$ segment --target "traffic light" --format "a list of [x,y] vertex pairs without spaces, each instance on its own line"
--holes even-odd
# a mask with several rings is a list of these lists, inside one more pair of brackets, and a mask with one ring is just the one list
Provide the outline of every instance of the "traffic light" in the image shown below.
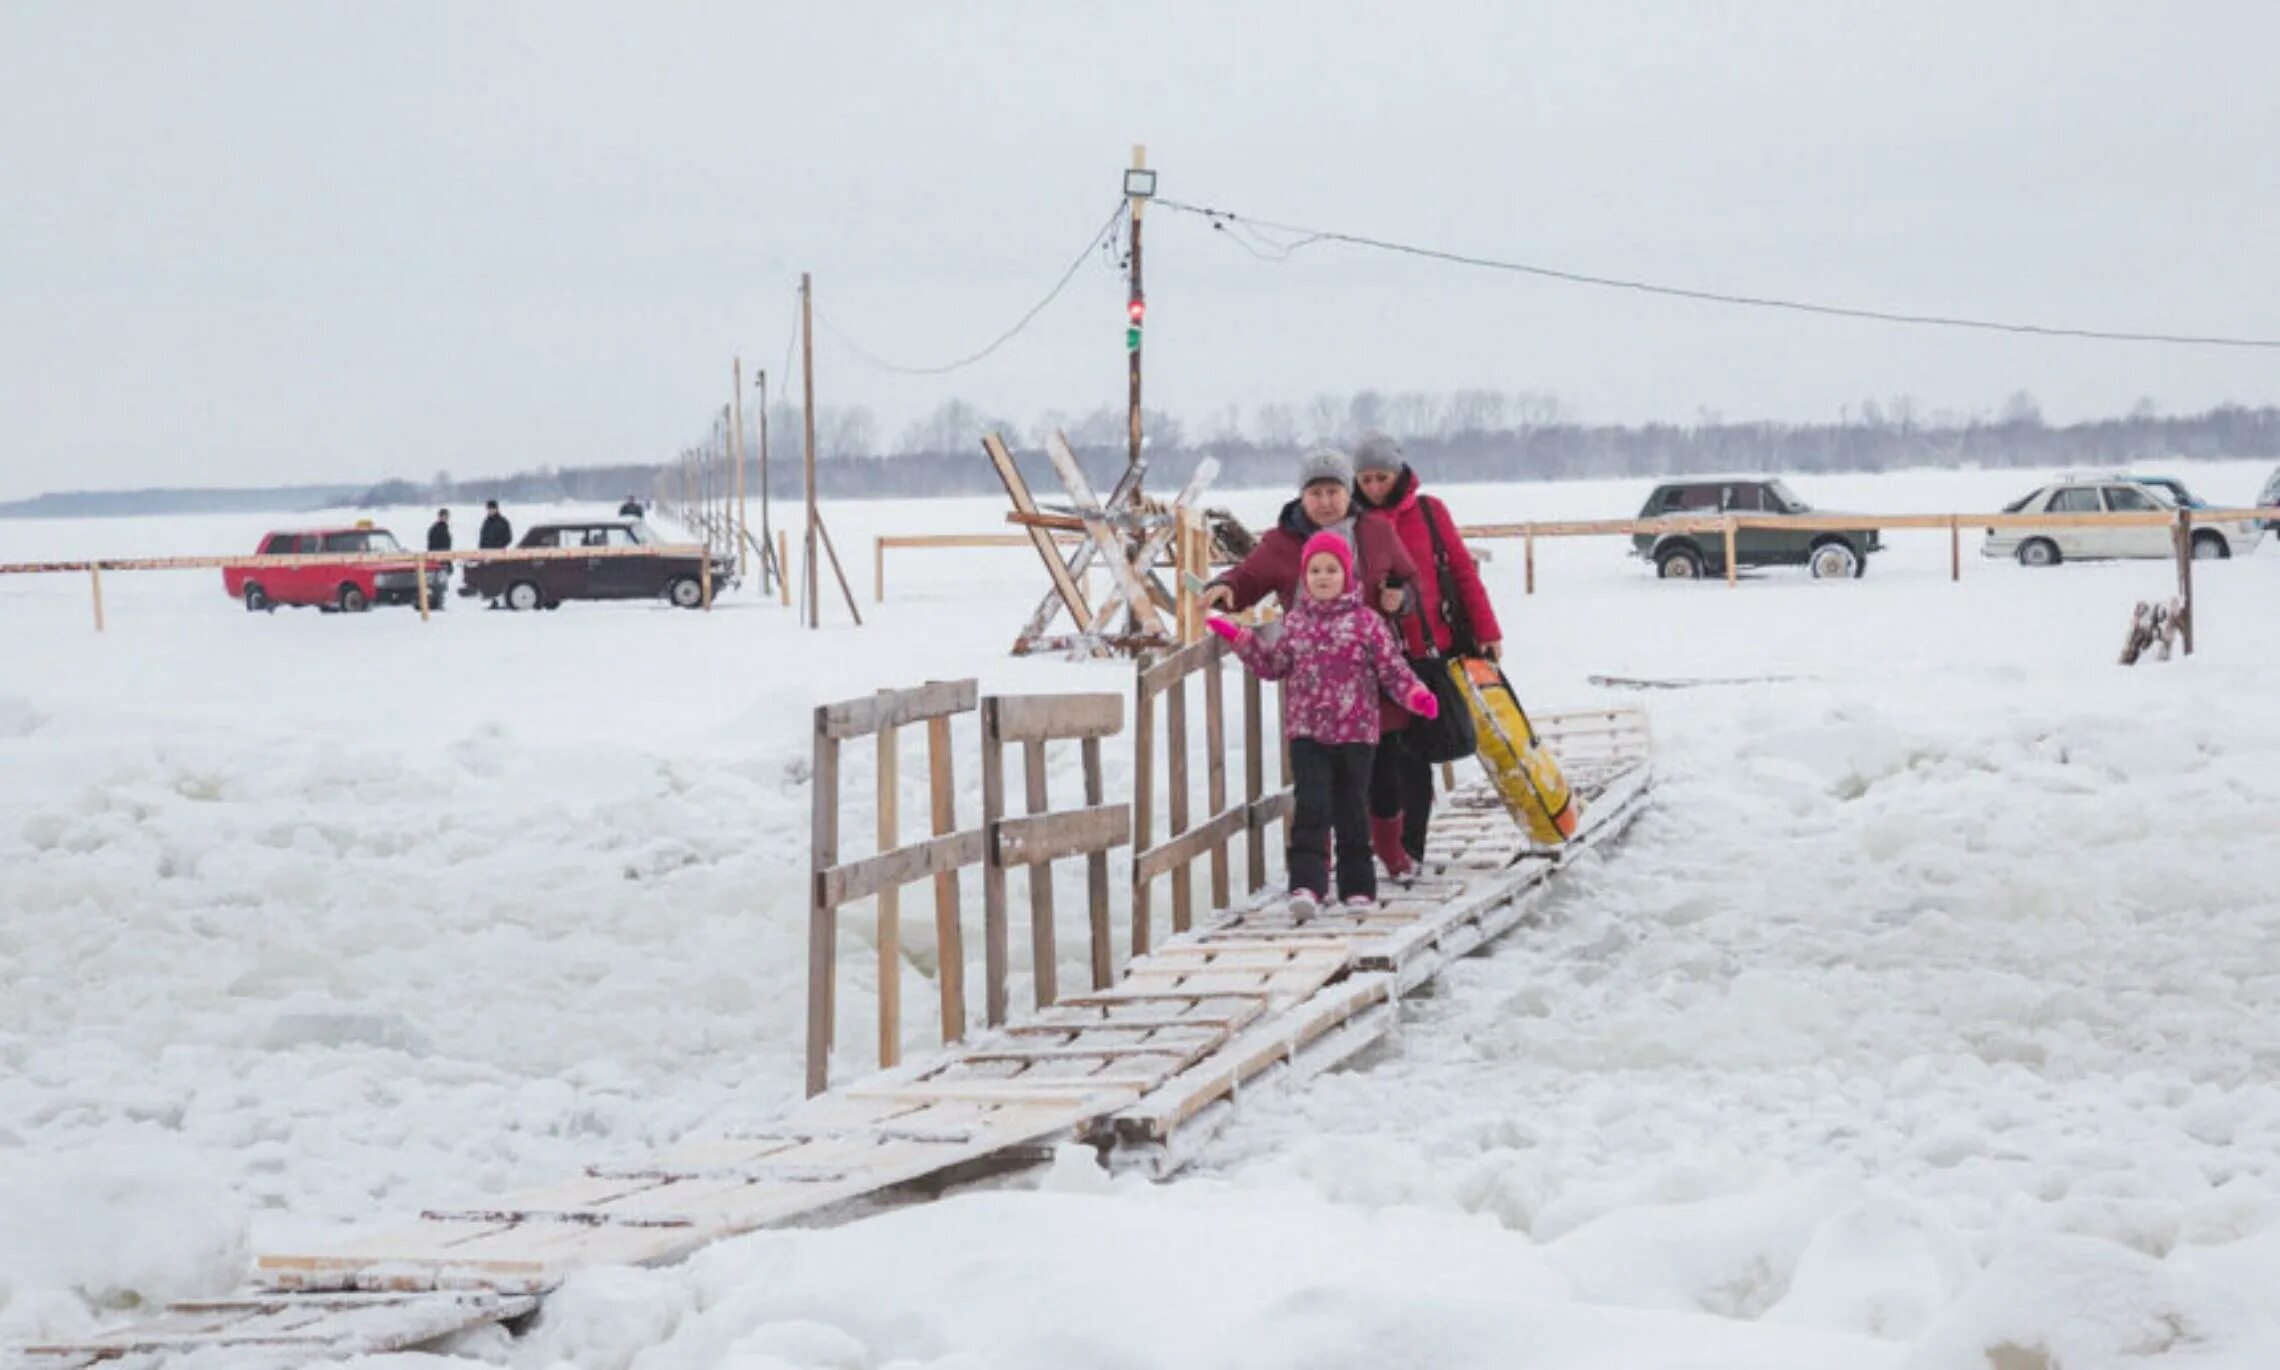
[[1135,297],[1128,302],[1128,326],[1126,334],[1127,349],[1134,352],[1139,349],[1146,308],[1144,299]]

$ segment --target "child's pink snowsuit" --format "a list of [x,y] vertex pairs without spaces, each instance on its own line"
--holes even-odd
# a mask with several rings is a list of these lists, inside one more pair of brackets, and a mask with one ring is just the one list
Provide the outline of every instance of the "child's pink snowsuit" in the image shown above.
[[[1363,603],[1353,577],[1351,548],[1339,533],[1322,532],[1309,539],[1302,555],[1299,600],[1282,619],[1282,632],[1272,644],[1263,644],[1256,634],[1244,633],[1232,643],[1239,657],[1262,679],[1284,681],[1289,736],[1330,744],[1376,744],[1379,739],[1379,693],[1406,705],[1424,686],[1407,663],[1386,620]],[[1314,598],[1304,585],[1304,567],[1323,551],[1336,556],[1345,574],[1345,589],[1329,601]]]

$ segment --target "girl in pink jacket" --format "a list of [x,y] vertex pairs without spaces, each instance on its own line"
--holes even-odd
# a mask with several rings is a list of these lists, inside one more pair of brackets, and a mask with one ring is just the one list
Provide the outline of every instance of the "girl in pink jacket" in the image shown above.
[[1343,536],[1325,531],[1309,538],[1302,551],[1304,593],[1281,621],[1282,631],[1270,644],[1232,620],[1210,617],[1206,627],[1230,642],[1240,659],[1264,680],[1283,680],[1296,806],[1287,855],[1293,921],[1309,920],[1328,896],[1327,837],[1335,832],[1337,891],[1347,908],[1363,912],[1374,907],[1376,888],[1368,820],[1368,787],[1379,736],[1379,700],[1382,694],[1422,717],[1435,717],[1438,701],[1409,667],[1386,620],[1362,601],[1354,580],[1351,548]]

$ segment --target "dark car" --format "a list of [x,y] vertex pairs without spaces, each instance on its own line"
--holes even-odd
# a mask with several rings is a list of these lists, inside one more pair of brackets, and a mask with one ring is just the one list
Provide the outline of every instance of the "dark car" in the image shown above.
[[[1735,532],[1735,560],[1740,567],[1806,565],[1815,578],[1852,578],[1864,575],[1869,554],[1882,548],[1875,529],[1844,530],[1741,527]],[[1728,513],[1765,514],[1806,514],[1815,512],[1776,478],[1727,477],[1665,482],[1654,489],[1640,511],[1639,519],[1717,517]],[[1648,560],[1662,578],[1694,578],[1725,573],[1725,541],[1720,531],[1679,531],[1634,534],[1634,554]]]
[[[696,608],[704,604],[703,565],[699,555],[664,551],[661,540],[642,520],[622,519],[542,524],[528,529],[517,547],[532,550],[588,549],[613,553],[588,557],[556,556],[525,561],[504,560],[473,563],[466,568],[466,587],[473,593],[518,610],[553,608],[565,601],[663,598],[680,607]],[[711,571],[714,594],[735,585],[735,561],[716,556]],[[647,556],[635,553],[638,548],[658,549]]]

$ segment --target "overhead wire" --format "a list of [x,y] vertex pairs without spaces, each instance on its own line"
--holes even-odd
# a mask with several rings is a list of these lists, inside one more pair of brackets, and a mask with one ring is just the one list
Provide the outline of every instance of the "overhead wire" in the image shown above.
[[1108,218],[1088,238],[1050,290],[1015,321],[1012,325],[982,347],[955,360],[937,365],[912,366],[888,361],[858,344],[819,307],[814,312],[825,328],[855,357],[877,368],[899,374],[927,376],[952,373],[982,361],[1026,329],[1064,291],[1096,249],[1112,242],[1126,213],[1125,201],[1120,198]]
[[[1575,271],[1533,263],[1474,255],[1378,237],[1276,222],[1157,196],[1152,203],[1161,208],[1203,218],[1254,257],[1279,263],[1314,242],[1332,242],[1426,259],[1577,284],[1701,302],[1879,322],[2041,336],[2171,345],[2280,350],[2280,338],[2172,333],[2075,327],[1874,309],[1771,296],[1732,293]],[[1273,256],[1241,237],[1242,229],[1272,231],[1292,235],[1288,244],[1271,244]]]

